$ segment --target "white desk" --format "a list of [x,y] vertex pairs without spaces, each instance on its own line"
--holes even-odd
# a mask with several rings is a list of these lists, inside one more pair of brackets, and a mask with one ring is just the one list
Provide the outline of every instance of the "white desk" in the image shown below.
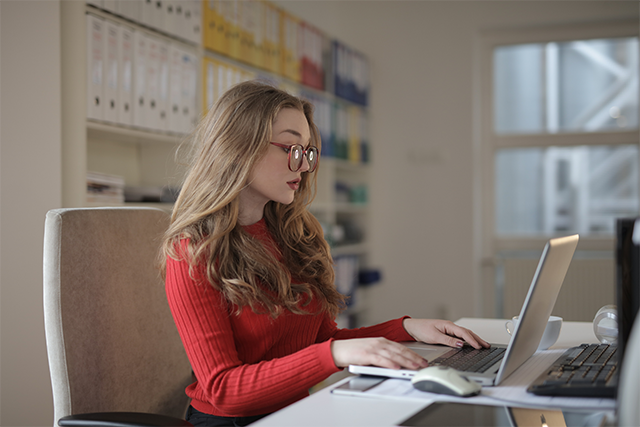
[[[253,424],[258,427],[266,427],[270,426],[287,427],[315,426],[319,427],[334,426],[354,427],[359,426],[365,427],[394,426],[430,404],[430,401],[407,400],[347,396],[332,394],[330,389],[350,379],[347,378],[281,410]],[[486,319],[462,318],[455,323],[473,330],[490,343],[507,344],[510,338],[504,327],[505,319]],[[551,349],[569,348],[584,343],[594,343],[598,341],[593,331],[592,324],[588,322],[564,322],[558,342]]]

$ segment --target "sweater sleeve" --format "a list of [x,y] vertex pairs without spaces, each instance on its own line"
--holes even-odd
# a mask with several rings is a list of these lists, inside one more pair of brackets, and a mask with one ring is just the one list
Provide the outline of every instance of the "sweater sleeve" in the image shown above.
[[404,329],[403,323],[404,319],[409,318],[409,316],[387,321],[376,325],[354,329],[338,329],[335,321],[328,316],[326,316],[320,329],[318,336],[318,342],[330,339],[340,340],[358,338],[383,337],[395,342],[410,341],[415,341],[413,337]]
[[249,416],[273,412],[306,396],[309,388],[338,370],[331,357],[330,340],[323,340],[283,357],[247,364],[240,360],[234,340],[234,333],[227,308],[221,293],[204,281],[194,280],[189,274],[189,267],[187,261],[178,261],[168,258],[166,272],[166,289],[168,301],[178,330],[198,382],[190,397],[209,404],[213,414],[225,416]]

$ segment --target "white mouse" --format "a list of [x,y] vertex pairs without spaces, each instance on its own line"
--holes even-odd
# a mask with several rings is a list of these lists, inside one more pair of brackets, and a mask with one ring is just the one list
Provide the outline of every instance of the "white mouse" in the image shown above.
[[477,395],[481,392],[482,386],[478,383],[469,379],[456,370],[445,366],[431,366],[420,370],[412,377],[411,382],[416,389],[429,392],[464,397]]

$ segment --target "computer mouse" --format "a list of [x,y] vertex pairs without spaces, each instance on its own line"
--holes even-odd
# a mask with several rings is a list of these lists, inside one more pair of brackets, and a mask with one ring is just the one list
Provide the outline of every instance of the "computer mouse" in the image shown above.
[[452,368],[444,366],[431,366],[420,370],[413,376],[411,380],[413,387],[419,390],[433,393],[444,394],[462,397],[467,397],[477,395],[481,392],[482,386],[478,383],[469,379],[458,371]]

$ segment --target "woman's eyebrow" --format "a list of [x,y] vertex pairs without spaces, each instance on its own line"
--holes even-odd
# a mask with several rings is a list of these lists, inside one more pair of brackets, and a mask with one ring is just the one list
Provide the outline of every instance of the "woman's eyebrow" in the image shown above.
[[293,135],[299,137],[297,138],[302,138],[302,136],[298,131],[291,129],[286,129],[282,131],[281,130],[280,134],[285,133],[289,133]]
[[[287,133],[289,133],[301,139],[302,139],[302,135],[297,131],[293,129],[286,129],[282,131],[281,130],[280,134]],[[309,147],[311,144],[311,138],[310,138],[306,147],[305,148],[305,149]]]

